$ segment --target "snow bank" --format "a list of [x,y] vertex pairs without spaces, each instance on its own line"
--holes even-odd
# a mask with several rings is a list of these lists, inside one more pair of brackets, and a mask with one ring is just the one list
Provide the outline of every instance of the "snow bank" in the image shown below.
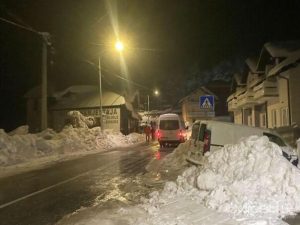
[[86,116],[82,115],[79,111],[69,111],[67,114],[67,118],[70,124],[75,128],[90,128],[95,126],[96,125],[96,121],[94,117],[90,116]]
[[219,150],[210,153],[207,157],[207,163],[202,167],[197,167],[193,166],[185,170],[183,174],[177,178],[176,182],[168,182],[161,193],[156,192],[152,193],[152,197],[145,201],[144,208],[151,214],[155,211],[159,211],[159,208],[171,199],[175,199],[179,196],[188,196],[209,208],[222,212],[229,213],[239,217],[243,217],[252,218],[258,215],[262,215],[274,218],[286,216],[300,211],[300,171],[282,156],[281,148],[264,137],[251,136],[234,145],[228,145]]
[[[226,225],[288,225],[279,218],[300,210],[300,174],[298,169],[282,156],[281,149],[265,137],[252,136],[235,145],[228,145],[221,149],[207,155],[206,163],[201,167],[190,166],[177,178],[176,182],[167,182],[161,192],[157,191],[152,192],[148,198],[142,198],[142,204],[134,206],[125,206],[121,208],[105,211],[94,209],[87,209],[61,221],[60,225],[79,224],[92,225],[96,224],[127,225],[190,225],[194,224],[209,225],[213,224]],[[160,163],[160,169],[177,169],[183,166],[187,166],[184,157],[190,145],[189,141],[180,145]],[[152,172],[156,167],[151,162],[147,167]]]
[[22,127],[9,135],[4,130],[0,129],[0,166],[4,167],[34,160],[35,159],[48,156],[69,154],[89,152],[93,151],[97,152],[117,147],[123,147],[132,144],[145,141],[143,135],[134,133],[126,136],[121,134],[120,132],[115,132],[107,130],[101,132],[101,128],[97,127],[91,129],[85,128],[77,128],[67,127],[59,133],[57,133],[51,129],[47,129],[40,133],[34,134],[30,134],[26,133],[26,127]]
[[189,140],[185,142],[180,144],[173,152],[169,154],[161,160],[153,159],[150,161],[146,167],[146,170],[149,172],[158,171],[162,172],[181,170],[185,168],[188,164],[186,160],[186,156],[188,151],[191,144],[191,140]]

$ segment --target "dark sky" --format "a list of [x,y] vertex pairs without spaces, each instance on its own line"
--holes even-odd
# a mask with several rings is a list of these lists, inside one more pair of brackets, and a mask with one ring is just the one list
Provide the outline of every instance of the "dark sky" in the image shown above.
[[[233,60],[237,58],[244,58],[253,54],[257,54],[263,44],[268,41],[289,40],[299,39],[299,17],[300,4],[298,0],[265,1],[261,0],[251,1],[216,0],[190,0],[186,1],[170,0],[122,0],[118,1],[109,1],[117,18],[121,36],[131,40],[130,57],[126,58],[131,79],[150,86],[175,76],[184,76],[192,65],[198,61],[201,69],[206,70],[212,68],[222,61]],[[77,61],[83,59],[96,61],[99,48],[91,43],[106,43],[113,35],[113,31],[105,2],[100,0],[37,0],[8,0],[2,3],[2,9],[3,17],[28,24],[38,31],[47,31],[52,35],[53,45],[56,50],[54,57],[57,73],[64,73],[68,79],[87,70],[87,73],[93,73],[93,69],[88,68]],[[117,71],[117,61],[107,54],[104,58],[103,67],[108,70]],[[13,34],[6,34],[8,38]]]
[[[130,41],[130,48],[125,54],[129,74],[128,78],[152,89],[157,87],[161,90],[162,96],[171,97],[176,94],[172,90],[183,90],[185,86],[185,80],[192,76],[191,69],[196,67],[198,71],[209,71],[222,63],[242,62],[247,56],[258,55],[264,42],[275,41],[295,40],[300,39],[300,1],[294,0],[275,0],[271,1],[257,0],[250,1],[222,0],[123,0],[115,1],[109,0],[109,4],[113,10],[114,17],[118,23],[120,36]],[[96,63],[99,52],[113,40],[114,34],[111,21],[105,1],[96,0],[0,0],[0,13],[1,17],[20,23],[29,25],[36,30],[50,32],[55,53],[52,57],[53,62],[49,68],[49,79],[54,80],[56,88],[63,88],[72,84],[98,84],[98,77],[96,68],[83,61],[87,60]],[[17,79],[22,87],[34,86],[39,73],[40,57],[39,53],[41,45],[35,34],[11,27],[0,21],[1,39],[1,76],[22,77]],[[112,79],[112,73],[120,74],[119,57],[110,53],[102,55],[102,64],[105,78],[110,80],[110,88],[117,87],[121,80]],[[172,99],[180,98],[184,91],[178,91],[179,95]],[[95,43],[101,43],[103,46],[96,46]],[[2,77],[1,84],[5,83]]]

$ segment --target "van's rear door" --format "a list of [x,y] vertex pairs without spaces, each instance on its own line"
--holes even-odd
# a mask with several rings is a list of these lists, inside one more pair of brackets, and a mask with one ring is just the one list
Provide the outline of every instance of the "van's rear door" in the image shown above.
[[161,120],[159,126],[159,128],[161,132],[161,139],[165,141],[169,141],[178,140],[179,124],[179,120],[175,119],[170,119],[166,120]]

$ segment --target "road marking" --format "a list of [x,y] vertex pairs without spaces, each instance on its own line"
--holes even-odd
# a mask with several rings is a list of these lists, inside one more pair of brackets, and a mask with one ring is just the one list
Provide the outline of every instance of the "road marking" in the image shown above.
[[[39,190],[24,196],[14,200],[1,205],[0,204],[0,209],[2,209],[6,207],[21,201],[36,195],[54,188],[69,182],[75,180],[80,177],[84,176],[92,171],[98,170],[101,168],[96,168],[98,169],[93,169],[86,172],[80,174],[76,176],[63,181],[59,182],[55,184]],[[102,167],[101,170],[112,166],[115,165],[115,162],[112,162],[112,163]]]
[[[90,170],[73,177],[63,181],[59,182],[55,184],[39,190],[31,193],[24,196],[11,201],[0,205],[0,209],[2,209],[16,203],[34,196],[46,191],[50,190],[62,185],[86,175],[92,171],[99,170],[99,169],[102,170],[110,167],[114,165],[115,165],[116,162],[114,160],[113,162],[109,164],[102,167],[103,168],[92,169]],[[147,145],[147,146],[143,146],[140,150],[144,151],[151,146]],[[112,151],[108,152],[103,153],[105,154],[113,154],[117,152],[118,151]],[[124,150],[117,150],[121,152]]]

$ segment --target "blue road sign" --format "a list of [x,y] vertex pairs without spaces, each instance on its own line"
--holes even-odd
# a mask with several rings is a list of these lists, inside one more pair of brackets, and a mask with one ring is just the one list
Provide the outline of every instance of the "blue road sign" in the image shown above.
[[200,96],[200,108],[203,109],[214,110],[214,96],[212,95],[206,95],[204,96]]

